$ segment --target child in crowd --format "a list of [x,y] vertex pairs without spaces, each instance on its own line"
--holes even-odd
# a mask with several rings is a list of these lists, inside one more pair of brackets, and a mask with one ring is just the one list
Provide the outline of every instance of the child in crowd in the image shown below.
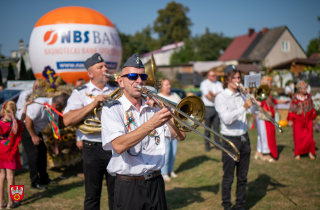
[[[10,186],[15,184],[15,178],[14,174],[16,169],[21,169],[20,155],[18,146],[20,142],[22,134],[23,127],[22,122],[14,118],[16,111],[16,106],[14,101],[8,101],[3,104],[1,112],[0,129],[0,184],[0,210],[4,207],[8,209],[18,207],[19,203],[12,200],[10,194]],[[8,205],[4,199],[4,183],[6,178],[7,179],[8,201]],[[22,115],[25,119],[26,107],[33,101],[28,101],[25,105]]]

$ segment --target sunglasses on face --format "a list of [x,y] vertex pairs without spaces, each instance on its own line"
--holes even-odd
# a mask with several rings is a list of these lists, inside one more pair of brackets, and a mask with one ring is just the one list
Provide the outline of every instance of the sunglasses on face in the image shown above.
[[130,73],[122,76],[120,77],[126,77],[130,80],[137,80],[140,75],[141,80],[147,80],[148,76],[147,74],[140,74],[134,73]]

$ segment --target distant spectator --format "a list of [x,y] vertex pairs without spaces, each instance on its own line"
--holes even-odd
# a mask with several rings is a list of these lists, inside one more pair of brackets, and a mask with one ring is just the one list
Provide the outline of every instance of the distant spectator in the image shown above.
[[[268,162],[274,162],[278,157],[278,153],[276,141],[275,127],[273,123],[260,111],[256,118],[258,134],[257,145],[257,150],[255,154],[255,159],[260,159],[264,160]],[[286,103],[289,101],[283,101],[277,100],[273,98],[271,93],[265,101],[261,102],[261,107],[267,112],[270,117],[275,118],[275,104]],[[264,76],[261,81],[261,85],[267,85],[271,90],[272,84],[272,77]]]
[[285,95],[290,96],[288,97],[293,97],[291,96],[295,93],[294,88],[294,84],[293,80],[289,80],[286,84],[285,89]]
[[[219,133],[219,129],[220,121],[219,116],[215,108],[215,98],[219,93],[223,91],[223,87],[221,82],[217,81],[217,77],[215,72],[213,71],[209,71],[207,75],[207,79],[201,82],[200,87],[200,89],[202,93],[202,99],[204,103],[205,107],[205,125],[210,128],[213,124],[214,131],[218,133]],[[210,145],[208,141],[204,139],[205,147],[205,151],[210,151]],[[210,132],[206,130],[204,135],[210,138]],[[215,141],[219,144],[221,144],[218,136],[215,136]]]
[[75,84],[75,88],[77,88],[85,84],[87,82],[83,79],[81,78],[77,80]]
[[[174,139],[175,140],[171,141],[166,138],[165,141],[166,148],[165,157],[165,161],[164,165],[161,169],[161,173],[165,181],[171,181],[171,178],[167,175],[170,174],[170,176],[174,178],[177,177],[173,170],[176,154],[177,152],[178,140]],[[166,99],[178,104],[181,100],[181,98],[175,93],[171,93],[171,85],[169,80],[165,78],[162,82],[162,86],[158,95]]]
[[316,117],[316,113],[311,96],[311,95],[307,93],[308,84],[301,80],[297,83],[298,92],[293,95],[289,110],[288,116],[287,118],[289,126],[293,126],[294,153],[296,161],[300,159],[300,155],[305,154],[309,154],[310,159],[315,159],[315,142],[313,136],[313,121]]
[[[24,120],[25,116],[24,115],[23,119],[21,118],[23,114],[23,111],[30,95],[33,91],[39,88],[39,84],[38,80],[36,80],[33,85],[33,88],[31,89],[25,90],[21,92],[17,101],[16,106],[17,110],[15,115],[17,119],[21,120],[24,124]],[[22,168],[27,169],[28,169],[28,160],[23,144],[22,146]]]

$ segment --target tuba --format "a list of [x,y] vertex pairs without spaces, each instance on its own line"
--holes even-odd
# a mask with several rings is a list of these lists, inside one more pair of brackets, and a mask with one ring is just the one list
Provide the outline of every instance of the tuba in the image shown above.
[[[99,108],[94,108],[90,114],[91,118],[86,119],[82,122],[77,125],[76,124],[76,128],[85,134],[101,133],[101,114],[102,108],[104,104],[102,101]],[[151,60],[144,64],[145,68],[145,72],[148,76],[148,78],[146,82],[146,85],[150,86],[154,86],[159,83],[155,78],[156,66],[154,59],[153,54],[151,54]],[[120,77],[120,72],[112,74],[106,73],[105,76],[109,78],[109,82],[107,83],[117,83],[117,87],[109,96],[106,100],[105,103],[113,100],[119,99],[122,95],[123,93],[123,89],[119,86],[117,82],[117,78]],[[156,86],[160,89],[160,85]]]

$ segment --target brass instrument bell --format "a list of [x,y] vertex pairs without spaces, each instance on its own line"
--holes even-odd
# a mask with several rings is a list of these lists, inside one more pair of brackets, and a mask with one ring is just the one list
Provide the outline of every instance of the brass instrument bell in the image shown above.
[[271,91],[269,87],[267,86],[269,85],[261,85],[261,86],[257,88],[255,92],[255,96],[256,100],[260,101],[261,102],[266,100],[269,96]]
[[146,83],[147,86],[150,86],[154,87],[156,83],[155,74],[157,69],[156,66],[155,61],[152,53],[151,55],[151,59],[147,62],[144,64],[145,70],[145,72],[148,76]]

